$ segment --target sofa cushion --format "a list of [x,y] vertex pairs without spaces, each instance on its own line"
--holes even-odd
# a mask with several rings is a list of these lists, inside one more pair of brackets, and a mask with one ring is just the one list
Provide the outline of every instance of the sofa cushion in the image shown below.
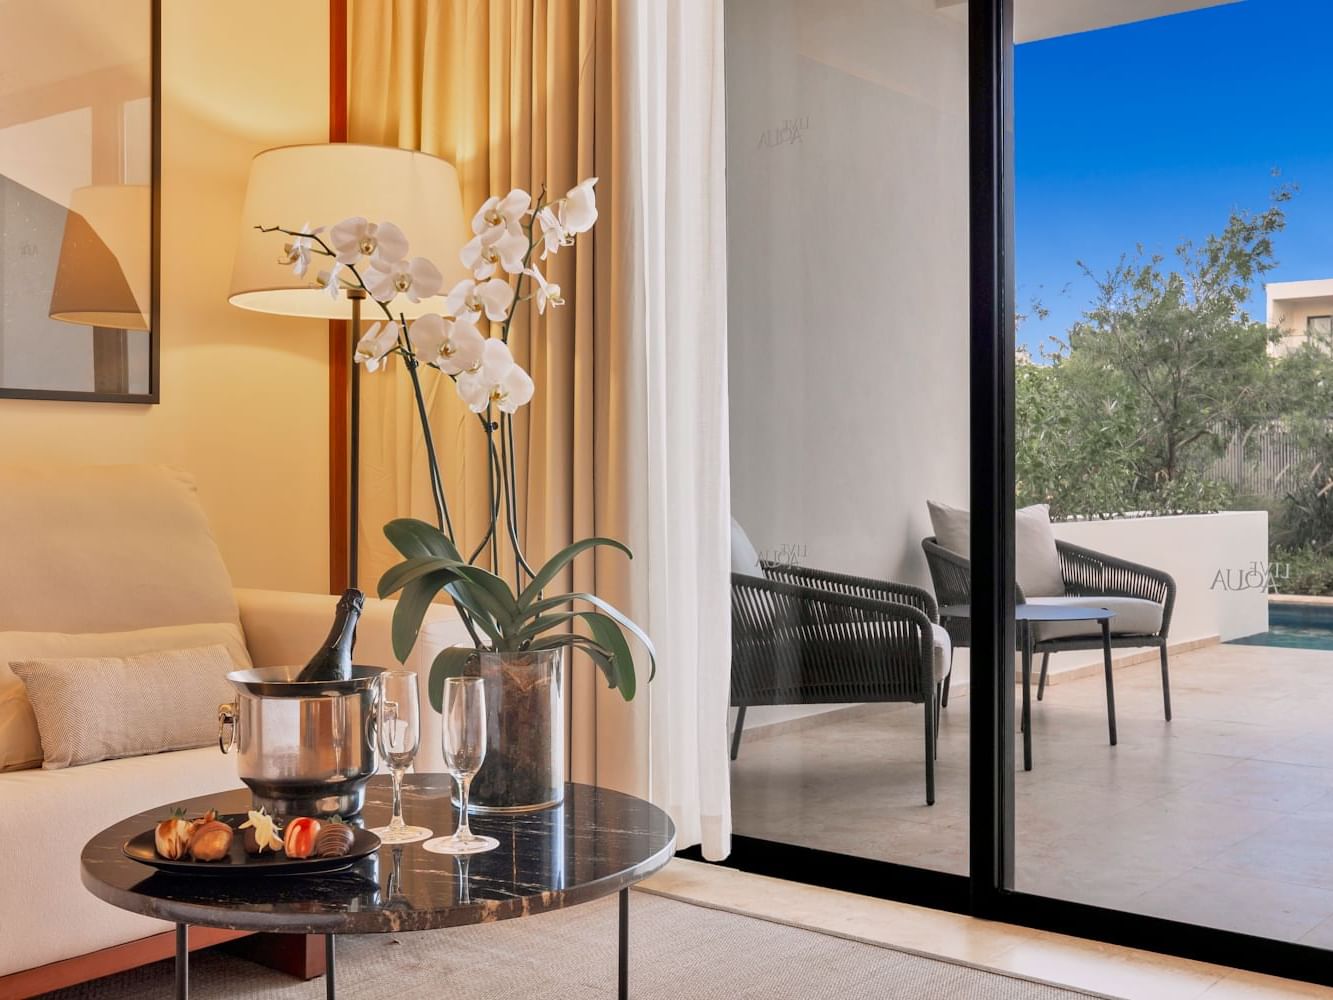
[[23,682],[38,725],[45,769],[51,770],[124,757],[202,747],[216,739],[218,705],[229,700],[232,689],[225,677],[236,668],[225,645],[214,645],[120,657],[49,659],[11,662],[10,667]]
[[[1029,600],[1029,604],[1054,606],[1103,608],[1116,612],[1115,617],[1110,620],[1111,635],[1153,635],[1160,631],[1164,610],[1162,605],[1145,599],[1119,596],[1098,596],[1094,597],[1046,597]],[[1040,623],[1035,628],[1034,637],[1037,641],[1071,637],[1101,637],[1100,623],[1084,621]]]
[[23,683],[12,671],[9,663],[22,660],[133,656],[137,654],[220,644],[225,647],[237,669],[248,669],[251,663],[239,624],[224,623],[181,625],[122,632],[75,634],[40,632],[0,632],[0,771],[37,767],[42,763],[42,748],[36,720]]
[[0,900],[3,904],[4,937],[0,950],[0,976],[170,930],[172,925],[121,910],[94,898],[81,884],[79,858],[84,844],[99,831],[131,815],[165,803],[239,787],[235,757],[222,756],[216,747],[102,762],[57,771],[31,770],[0,774],[0,843],[22,851],[22,863],[0,864]]
[[[1015,514],[1016,581],[1025,597],[1048,596],[1064,596],[1065,589],[1059,554],[1049,516],[1049,505],[1039,504],[1019,509]],[[970,559],[970,511],[928,500],[928,510],[937,542],[947,550]]]
[[0,466],[0,530],[5,572],[0,573],[0,632],[16,630],[74,633],[105,632],[207,622],[240,622],[230,580],[189,476],[161,466]]

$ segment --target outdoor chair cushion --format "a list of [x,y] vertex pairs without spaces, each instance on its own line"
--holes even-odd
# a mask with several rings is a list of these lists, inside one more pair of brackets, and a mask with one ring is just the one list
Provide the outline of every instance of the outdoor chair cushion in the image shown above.
[[[1150,600],[1120,596],[1083,596],[1079,597],[1045,597],[1029,600],[1028,604],[1073,607],[1105,608],[1117,613],[1110,621],[1111,635],[1154,635],[1161,629],[1163,614],[1163,605]],[[1101,631],[1099,622],[1073,621],[1037,624],[1034,634],[1036,641],[1075,637],[1100,637]]]
[[[1015,515],[1016,581],[1026,597],[1056,597],[1065,595],[1065,587],[1059,554],[1049,516],[1049,505],[1038,504],[1019,509]],[[928,500],[928,510],[937,541],[944,549],[970,559],[970,511]]]
[[759,554],[742,527],[733,516],[731,520],[731,572],[752,576],[763,576]]
[[933,655],[933,666],[934,678],[937,683],[941,682],[951,671],[952,653],[952,643],[949,634],[942,626],[932,623]]

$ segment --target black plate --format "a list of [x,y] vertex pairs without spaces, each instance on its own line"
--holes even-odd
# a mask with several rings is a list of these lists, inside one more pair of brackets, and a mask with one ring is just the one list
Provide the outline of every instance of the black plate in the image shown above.
[[151,829],[133,837],[122,846],[123,853],[130,859],[165,872],[176,874],[247,877],[312,874],[339,871],[348,867],[378,850],[381,844],[380,838],[370,831],[352,826],[354,837],[348,854],[335,858],[292,859],[281,853],[266,852],[256,856],[246,855],[242,833],[238,827],[247,820],[246,814],[223,814],[216,818],[232,827],[235,832],[228,857],[210,862],[201,862],[188,859],[170,860],[160,856],[155,849],[155,830]]

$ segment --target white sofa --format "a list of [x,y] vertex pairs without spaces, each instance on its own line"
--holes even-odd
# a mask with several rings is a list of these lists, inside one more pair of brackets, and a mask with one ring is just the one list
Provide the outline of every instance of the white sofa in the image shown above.
[[[12,632],[98,633],[222,620],[238,623],[255,667],[303,663],[328,633],[337,598],[327,595],[233,589],[189,479],[163,467],[0,468],[0,639]],[[168,802],[238,787],[235,759],[212,747],[107,761],[59,770],[27,769],[0,772],[0,996],[16,995],[14,974],[170,930],[169,924],[121,911],[93,897],[80,883],[79,859],[82,846],[97,831],[126,816]],[[394,667],[389,634],[393,603],[368,598],[358,633],[355,662]],[[437,651],[467,638],[451,608],[434,608],[409,664],[424,675]],[[441,770],[438,717],[425,711],[419,770]],[[7,716],[0,712],[0,739]]]

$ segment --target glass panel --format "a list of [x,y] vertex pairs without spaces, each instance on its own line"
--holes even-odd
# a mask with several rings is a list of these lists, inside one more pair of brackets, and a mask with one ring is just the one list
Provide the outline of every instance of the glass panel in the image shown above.
[[[1318,947],[1333,943],[1333,733],[1333,479],[1333,352],[1317,318],[1333,314],[1333,265],[1325,233],[1333,204],[1333,118],[1324,68],[1289,56],[1291,39],[1333,33],[1333,6],[1316,0],[1134,4],[1135,15],[1192,10],[1121,25],[1127,5],[1108,0],[1049,23],[1020,3],[1016,59],[1017,277],[1024,308],[1016,382],[1018,503],[1049,503],[1057,539],[1092,551],[1065,549],[1058,599],[1087,613],[1078,621],[1039,625],[1032,725],[1033,770],[1016,772],[1016,889]],[[1039,603],[1041,546],[1018,530],[1018,570],[1031,604]],[[1110,670],[1093,612],[1112,609]],[[1037,692],[1051,652],[1045,696]]]
[[[956,558],[941,552],[934,582],[922,546],[932,529],[928,499],[965,509],[968,502],[968,116],[966,4],[909,0],[726,0],[726,12],[732,497],[734,545],[732,700],[738,744],[732,787],[735,831],[742,835],[958,873],[967,871],[967,649],[948,652],[948,633],[934,628],[938,593],[947,604],[967,601],[966,522],[954,517]],[[938,758],[932,761],[937,694],[948,676],[948,704],[938,711]],[[966,647],[966,617],[952,623],[955,644]],[[935,804],[926,804],[931,771]]]

